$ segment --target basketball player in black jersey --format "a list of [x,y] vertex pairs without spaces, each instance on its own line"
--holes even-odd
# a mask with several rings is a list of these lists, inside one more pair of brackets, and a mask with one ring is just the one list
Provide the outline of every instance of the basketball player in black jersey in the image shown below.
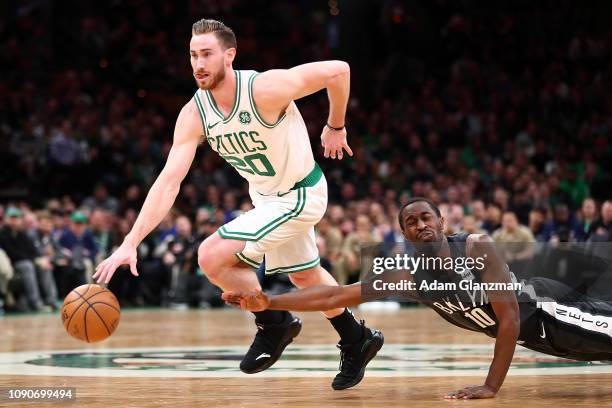
[[[518,285],[514,276],[496,253],[491,237],[483,234],[458,234],[444,237],[444,219],[435,205],[425,198],[412,198],[399,212],[399,221],[405,238],[413,244],[416,250],[414,256],[438,257],[444,259],[464,257],[485,259],[484,268],[473,268],[469,271],[427,270],[421,268],[411,273],[400,272],[384,281],[408,279],[415,283],[412,297],[435,310],[439,315],[452,324],[470,330],[481,332],[496,338],[493,360],[484,384],[465,388],[449,393],[445,398],[458,399],[494,398],[502,384],[512,361],[516,344],[541,352],[570,359],[591,361],[612,360],[612,304],[580,296],[563,284],[546,278],[533,278]],[[276,296],[268,296],[261,292],[242,293],[226,292],[222,296],[226,302],[251,311],[270,309],[304,311],[326,310],[354,305],[373,298],[372,282],[359,282],[352,285],[338,287],[318,286]],[[453,290],[433,290],[421,289],[421,282],[435,282],[457,288]],[[480,290],[470,288],[496,284],[510,289]],[[461,280],[470,283],[469,289],[459,289]]]

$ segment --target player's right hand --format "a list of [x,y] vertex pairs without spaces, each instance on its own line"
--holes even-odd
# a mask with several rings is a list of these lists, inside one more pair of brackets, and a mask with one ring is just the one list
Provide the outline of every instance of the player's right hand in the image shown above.
[[102,282],[108,284],[118,267],[125,264],[130,266],[131,273],[135,276],[139,276],[136,269],[137,257],[136,247],[124,242],[121,246],[114,251],[111,255],[97,266],[95,274],[93,275],[93,279],[97,281],[98,284]]
[[448,394],[443,398],[448,399],[481,399],[494,398],[496,394],[495,390],[489,386],[485,385],[477,386],[466,387],[460,390]]
[[235,292],[229,291],[222,294],[222,298],[226,303],[226,304],[238,307],[246,311],[257,312],[269,309],[270,301],[267,295],[261,291],[245,292]]
[[325,125],[321,134],[321,143],[324,149],[324,157],[327,158],[342,160],[343,156],[343,149],[352,157],[353,153],[347,142],[347,135],[346,128],[342,128],[341,130],[334,130]]

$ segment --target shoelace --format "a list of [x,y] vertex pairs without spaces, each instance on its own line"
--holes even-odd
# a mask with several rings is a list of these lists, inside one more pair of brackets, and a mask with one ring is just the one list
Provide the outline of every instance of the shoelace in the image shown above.
[[339,369],[342,373],[351,369],[354,361],[353,359],[353,355],[347,351],[351,347],[349,346],[344,346],[338,345],[336,346],[341,350],[340,357]]
[[265,334],[263,328],[258,327],[258,331],[251,346],[251,348],[257,352],[268,352],[274,348],[273,339]]
[[[352,366],[354,362],[352,353],[347,352],[355,345],[343,345],[337,344],[337,346],[341,352],[340,357],[339,370],[344,373],[343,364],[346,362],[345,368],[348,370],[352,369]],[[365,320],[360,320],[360,324],[365,334]],[[348,359],[347,357],[348,354]]]

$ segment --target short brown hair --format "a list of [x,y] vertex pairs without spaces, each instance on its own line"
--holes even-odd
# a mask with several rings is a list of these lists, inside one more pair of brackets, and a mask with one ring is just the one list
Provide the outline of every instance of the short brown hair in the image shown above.
[[237,48],[236,38],[234,32],[222,22],[211,19],[201,19],[193,24],[192,29],[192,35],[197,35],[210,33],[214,33],[217,38],[224,49],[233,48]]

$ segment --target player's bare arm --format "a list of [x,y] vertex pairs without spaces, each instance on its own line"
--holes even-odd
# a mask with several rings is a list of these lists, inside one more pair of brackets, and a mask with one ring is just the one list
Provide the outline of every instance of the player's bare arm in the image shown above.
[[[390,291],[385,291],[368,293],[368,299],[364,300],[362,294],[363,285],[371,285],[369,281],[365,281],[343,286],[329,286],[325,285],[315,286],[275,296],[269,296],[260,291],[254,292],[223,292],[222,297],[226,303],[248,311],[255,312],[265,310],[318,311],[327,310],[326,307],[337,308],[353,306],[367,301],[378,300],[388,296]],[[405,270],[386,272],[382,278],[386,283],[413,280],[411,273]],[[419,301],[415,290],[413,296],[408,290],[403,290],[401,295]]]
[[164,167],[149,191],[134,225],[119,248],[110,256],[99,264],[93,277],[99,283],[103,282],[108,283],[118,267],[124,264],[128,264],[133,275],[138,276],[136,268],[136,249],[138,245],[161,221],[171,208],[180,189],[180,185],[187,173],[193,161],[202,132],[201,123],[193,100],[184,106],[179,114],[175,129],[173,143]]
[[325,157],[343,159],[343,149],[352,156],[352,151],[348,145],[346,138],[345,118],[350,89],[350,66],[344,61],[322,61],[300,65],[293,68],[284,70],[280,69],[266,71],[258,76],[253,82],[253,95],[259,112],[267,121],[274,122],[280,117],[291,101],[304,97],[323,89],[327,89],[330,105],[328,120],[322,131],[321,138]]
[[222,298],[228,303],[249,311],[276,310],[307,311],[315,311],[328,310],[336,308],[353,306],[362,302],[361,289],[361,283],[344,286],[315,286],[284,294],[273,296],[269,296],[262,292],[227,292],[223,293]]
[[[486,291],[499,323],[496,339],[493,359],[486,379],[483,385],[464,388],[449,394],[445,398],[458,399],[471,399],[490,398],[494,397],[502,385],[513,358],[516,343],[520,330],[520,324],[519,309],[516,297],[513,291]],[[470,257],[486,256],[486,267],[481,275],[482,281],[490,283],[497,282],[510,282],[510,278],[506,269],[505,264],[496,251],[493,240],[487,235],[481,234],[473,234],[468,237],[467,244],[467,252]]]

